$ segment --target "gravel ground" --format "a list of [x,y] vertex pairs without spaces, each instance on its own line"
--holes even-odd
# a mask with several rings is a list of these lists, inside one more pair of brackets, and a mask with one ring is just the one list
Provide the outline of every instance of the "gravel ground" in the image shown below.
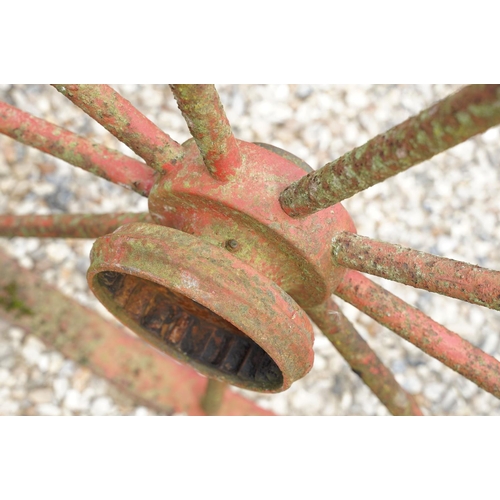
[[[496,250],[500,235],[498,196],[500,152],[500,131],[498,127],[344,202],[360,234],[494,269],[500,269],[500,255]],[[458,89],[456,85],[217,85],[221,98],[238,139],[271,143],[292,152],[316,169]],[[85,368],[80,367],[18,328],[0,321],[0,415],[155,415],[154,411],[139,406]],[[0,212],[22,214],[131,211],[146,211],[148,200],[0,135]],[[500,401],[349,306],[341,302],[342,309],[406,389],[414,395],[427,415],[500,415]],[[243,391],[262,405],[284,415],[388,415],[387,411],[358,379],[326,339],[318,333],[314,348],[316,356],[313,370],[284,394],[265,396]],[[16,257],[22,266],[33,269],[46,281],[57,286],[63,293],[110,316],[87,290],[85,275],[92,241],[11,238],[0,240],[0,246]],[[383,280],[375,279],[397,295],[500,360],[500,313]],[[51,87],[35,85],[0,85],[0,99],[134,157],[129,150]],[[112,85],[157,124],[181,143],[190,136],[167,86],[161,85]]]

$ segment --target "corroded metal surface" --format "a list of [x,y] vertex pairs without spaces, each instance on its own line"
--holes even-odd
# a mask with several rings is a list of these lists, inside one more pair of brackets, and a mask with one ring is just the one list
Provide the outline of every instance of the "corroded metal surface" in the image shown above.
[[344,269],[333,264],[329,242],[335,232],[344,230],[354,232],[355,227],[345,209],[339,204],[323,212],[302,220],[293,220],[281,210],[278,200],[279,193],[286,186],[303,175],[304,169],[293,161],[268,149],[242,141],[237,141],[244,161],[233,177],[223,184],[209,175],[194,140],[184,143],[185,152],[176,172],[160,178],[152,190],[148,199],[150,212],[156,223],[174,228],[200,237],[213,245],[230,250],[235,257],[249,264],[284,290],[303,307],[309,307],[320,303],[328,297],[342,277]]
[[[174,412],[192,415],[205,415],[201,403],[206,391],[208,380],[187,366],[179,364],[149,346],[117,325],[108,322],[94,311],[82,306],[41,281],[36,274],[20,267],[14,259],[8,257],[0,250],[0,315],[8,321],[30,331],[46,344],[78,363],[86,366],[96,374],[105,378],[142,404],[168,414]],[[271,412],[260,408],[243,397],[230,391],[225,391],[219,411],[219,415],[271,415]]]
[[340,297],[416,346],[428,354],[473,382],[483,389],[500,399],[500,362],[463,339],[443,326],[435,322],[423,313],[374,283],[358,272],[349,270],[335,293]]
[[203,158],[204,164],[212,176],[219,180],[224,181],[231,177],[240,166],[242,160],[237,141],[234,136],[215,87],[210,84],[176,84],[171,86],[175,98]]
[[494,309],[500,309],[500,272],[483,268],[475,265],[441,257],[393,244],[378,241],[352,233],[342,232],[333,237],[332,244],[332,255],[336,264],[363,272],[378,276],[405,284]]
[[181,146],[160,129],[139,111],[127,100],[107,85],[55,84],[55,88],[135,152],[139,156],[144,159],[149,166],[161,172],[174,168],[178,157],[182,154]]
[[67,214],[45,215],[25,215],[21,216],[11,215],[0,215],[0,237],[12,237],[16,236],[46,238],[96,238],[112,232],[122,225],[135,222],[152,222],[149,213],[123,213],[119,214]]
[[281,207],[290,217],[303,217],[333,205],[367,188],[403,171],[500,123],[500,85],[470,85],[437,103],[426,110],[364,144],[287,187],[280,196]]
[[104,146],[96,144],[65,129],[33,116],[3,102],[0,102],[0,132],[20,142],[56,157],[114,183],[133,190],[144,196],[148,195],[154,181],[155,172],[145,164]]
[[98,239],[91,252],[91,265],[88,275],[89,285],[101,302],[121,321],[153,345],[182,362],[189,364],[205,375],[248,389],[264,392],[281,392],[310,370],[313,361],[311,325],[306,315],[291,298],[272,282],[225,250],[206,243],[200,239],[179,231],[157,225],[137,223],[121,227],[112,234]]
[[331,297],[322,304],[306,310],[309,316],[321,330],[347,362],[355,374],[359,376],[375,395],[393,415],[407,416],[416,415],[422,415],[421,411],[413,397],[400,386],[392,374],[344,315]]

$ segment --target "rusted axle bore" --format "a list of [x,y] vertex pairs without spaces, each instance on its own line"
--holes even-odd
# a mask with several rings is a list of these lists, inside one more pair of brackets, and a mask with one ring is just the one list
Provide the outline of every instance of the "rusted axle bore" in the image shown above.
[[112,234],[98,239],[92,250],[88,279],[90,287],[100,301],[122,322],[151,344],[182,362],[189,364],[205,375],[249,389],[265,392],[277,392],[287,389],[293,381],[305,375],[311,369],[313,358],[312,348],[313,336],[308,318],[293,300],[272,282],[225,250],[203,242],[201,239],[176,230],[157,225],[139,223],[123,226]]

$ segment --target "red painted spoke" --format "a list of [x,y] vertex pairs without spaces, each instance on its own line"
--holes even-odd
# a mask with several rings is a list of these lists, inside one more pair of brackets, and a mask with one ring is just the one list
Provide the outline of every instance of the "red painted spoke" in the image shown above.
[[0,237],[13,237],[17,236],[26,237],[51,238],[97,238],[112,232],[122,225],[135,222],[153,222],[149,213],[123,213],[119,214],[68,214],[19,216],[13,215],[0,215]]
[[500,309],[500,272],[486,269],[478,266],[437,256],[407,248],[397,245],[378,241],[349,232],[341,232],[334,237],[332,243],[332,254],[335,261],[338,265],[395,281],[418,288],[498,310]]
[[374,283],[360,273],[350,270],[346,274],[335,293],[340,297],[405,339],[418,347],[423,351],[473,382],[483,389],[500,399],[500,364],[496,359],[477,348],[443,326],[435,322],[423,313]]
[[364,144],[318,170],[307,175],[292,184],[281,193],[280,200],[283,210],[292,217],[306,216],[333,205],[393,176],[500,123],[500,85],[470,85],[437,103],[426,110]]
[[182,146],[171,138],[140,112],[127,100],[107,85],[56,84],[54,87],[131,149],[139,156],[145,160],[147,164],[156,170],[162,172],[173,168],[178,158],[182,156]]
[[321,330],[347,362],[351,368],[363,381],[388,410],[394,415],[423,415],[413,397],[402,389],[392,374],[340,310],[331,297],[321,305],[306,310],[309,316]]
[[20,142],[56,157],[112,182],[133,190],[144,196],[148,196],[154,181],[154,171],[145,164],[104,146],[91,143],[90,141],[67,130],[35,117],[3,102],[0,102],[0,132]]
[[229,178],[241,164],[241,157],[239,149],[217,92],[213,85],[199,85],[177,84],[171,86],[175,98],[203,158],[205,164],[211,175],[215,178],[223,181]]

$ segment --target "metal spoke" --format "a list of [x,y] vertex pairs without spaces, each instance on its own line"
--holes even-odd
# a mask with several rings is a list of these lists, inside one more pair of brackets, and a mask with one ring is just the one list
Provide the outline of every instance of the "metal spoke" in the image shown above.
[[148,213],[120,213],[116,214],[68,214],[15,216],[17,215],[0,215],[0,237],[13,237],[17,236],[24,237],[53,238],[97,238],[112,232],[122,225],[135,222],[154,222]]
[[171,86],[175,98],[203,158],[205,165],[213,177],[219,180],[224,181],[231,177],[241,164],[241,154],[220,100],[219,96],[214,86],[206,84],[200,85],[176,84]]
[[283,191],[280,197],[280,202],[284,211],[292,217],[306,216],[333,205],[393,176],[500,123],[500,85],[471,85],[440,101],[426,110],[364,144],[318,170],[307,175],[292,184]]
[[500,399],[500,364],[496,359],[470,344],[459,336],[434,321],[423,313],[392,294],[356,271],[349,270],[335,293],[340,297],[371,317],[420,349]]
[[103,85],[54,84],[55,88],[130,148],[150,166],[160,172],[173,169],[176,162],[183,154],[182,146],[171,138],[140,112],[127,100],[109,86]]
[[227,384],[223,382],[219,381],[215,379],[209,378],[207,384],[205,392],[201,400],[201,405],[205,412],[209,416],[214,416],[219,415],[225,392],[227,388]]
[[332,239],[332,255],[336,264],[429,291],[498,310],[500,309],[500,272],[483,268],[478,266],[438,256],[392,244],[375,240],[349,232],[340,232]]
[[331,297],[328,300],[318,306],[306,310],[309,316],[322,331],[350,366],[353,372],[358,375],[387,409],[394,415],[423,415],[413,397],[402,389],[392,374],[344,315]]
[[0,132],[22,143],[36,148],[43,152],[63,160],[73,165],[88,171],[109,181],[133,190],[144,196],[148,196],[154,182],[155,172],[145,164],[104,146],[96,144],[65,129],[33,116],[3,102],[0,102]]

